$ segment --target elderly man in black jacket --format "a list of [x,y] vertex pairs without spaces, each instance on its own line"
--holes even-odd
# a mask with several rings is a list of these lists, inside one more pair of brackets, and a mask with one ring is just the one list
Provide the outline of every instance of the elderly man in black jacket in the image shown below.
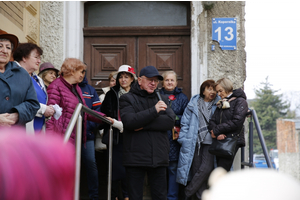
[[167,106],[167,97],[163,96],[163,101],[159,101],[156,93],[154,92],[160,80],[164,79],[158,72],[156,68],[152,66],[147,66],[141,70],[137,82],[132,85],[130,92],[121,96],[120,101],[120,113],[124,128],[124,135],[123,164],[126,168],[126,172],[127,176],[129,197],[130,200],[143,200],[143,186],[145,174],[147,173],[151,190],[152,199],[159,200],[167,200],[167,187],[166,170],[169,160],[168,156],[169,152],[169,143],[167,131],[173,128],[175,121],[175,115],[171,108]]

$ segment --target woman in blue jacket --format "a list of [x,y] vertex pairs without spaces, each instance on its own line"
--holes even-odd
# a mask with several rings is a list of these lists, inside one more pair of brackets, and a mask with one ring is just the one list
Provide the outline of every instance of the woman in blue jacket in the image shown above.
[[1,87],[0,96],[0,126],[10,126],[14,125],[25,126],[25,124],[33,119],[40,107],[34,87],[32,82],[25,69],[19,67],[15,62],[10,61],[12,54],[17,47],[19,42],[17,37],[2,30],[0,30],[0,89]]
[[177,130],[179,133],[181,118],[183,113],[189,101],[187,96],[182,93],[182,89],[177,87],[177,74],[173,71],[167,71],[162,74],[164,79],[162,83],[163,87],[160,91],[161,94],[168,95],[169,105],[172,109],[176,115],[175,126],[173,129],[168,131],[168,136],[170,144],[169,160],[168,175],[168,192],[167,196],[168,200],[177,200],[179,191],[179,185],[176,181],[177,166],[179,155],[180,145],[177,141],[178,135],[176,132]]
[[[177,177],[176,181],[181,184],[186,185],[185,192],[184,190],[185,199],[189,199],[194,194],[196,194],[197,198],[201,199],[202,192],[207,188],[207,180],[214,166],[214,156],[208,152],[208,150],[212,142],[211,136],[208,130],[208,124],[210,119],[216,108],[216,104],[220,98],[220,97],[216,95],[215,85],[215,81],[211,80],[205,80],[200,87],[200,94],[193,96],[188,104],[187,108],[185,110],[181,120],[181,128],[178,141],[181,145],[178,164]],[[187,184],[190,173],[191,179],[189,183]]]

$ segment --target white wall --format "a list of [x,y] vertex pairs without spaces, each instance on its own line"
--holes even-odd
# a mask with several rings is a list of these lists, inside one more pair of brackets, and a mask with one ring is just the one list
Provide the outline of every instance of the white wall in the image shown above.
[[64,4],[64,14],[65,12],[64,21],[64,58],[72,57],[77,58],[83,61],[83,38],[84,16],[84,2],[78,1],[65,1]]

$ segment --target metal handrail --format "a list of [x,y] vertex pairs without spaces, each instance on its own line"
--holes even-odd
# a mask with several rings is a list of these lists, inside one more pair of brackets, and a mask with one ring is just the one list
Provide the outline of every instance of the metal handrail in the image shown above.
[[64,139],[64,143],[67,143],[69,139],[74,128],[75,124],[77,124],[76,129],[76,162],[75,179],[74,196],[74,200],[79,200],[80,178],[81,151],[82,135],[82,120],[81,111],[82,111],[93,116],[110,125],[109,142],[109,166],[108,171],[109,169],[108,176],[108,189],[107,200],[111,200],[111,189],[112,167],[112,133],[113,135],[112,129],[112,125],[111,121],[92,110],[85,106],[80,103],[76,105],[76,107],[74,112],[71,118],[65,133]]
[[252,110],[251,111],[251,120],[249,123],[249,162],[244,162],[244,147],[242,147],[242,157],[241,164],[243,169],[245,165],[246,166],[253,167],[253,125],[252,118],[253,118],[255,125],[255,126],[263,151],[268,167],[269,168],[273,168],[270,157],[269,158],[267,147],[262,133],[261,129],[256,112],[254,109]]

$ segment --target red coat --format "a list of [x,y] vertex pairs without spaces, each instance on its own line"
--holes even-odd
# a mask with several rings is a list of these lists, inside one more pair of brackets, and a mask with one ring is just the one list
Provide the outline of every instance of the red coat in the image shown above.
[[[71,118],[79,101],[76,95],[71,91],[74,86],[76,90],[82,101],[85,106],[87,106],[83,97],[82,92],[78,84],[70,85],[63,77],[59,77],[50,84],[47,89],[48,95],[48,101],[47,105],[51,105],[58,104],[62,109],[62,114],[58,120],[53,117],[46,122],[46,131],[52,131],[64,135]],[[103,122],[96,118],[90,115],[85,113],[83,117],[83,141],[86,142],[86,124],[87,120],[94,121],[94,122],[103,123]],[[70,137],[69,141],[75,144],[75,140],[76,126],[75,126]],[[98,112],[100,115],[105,116],[105,114]]]

